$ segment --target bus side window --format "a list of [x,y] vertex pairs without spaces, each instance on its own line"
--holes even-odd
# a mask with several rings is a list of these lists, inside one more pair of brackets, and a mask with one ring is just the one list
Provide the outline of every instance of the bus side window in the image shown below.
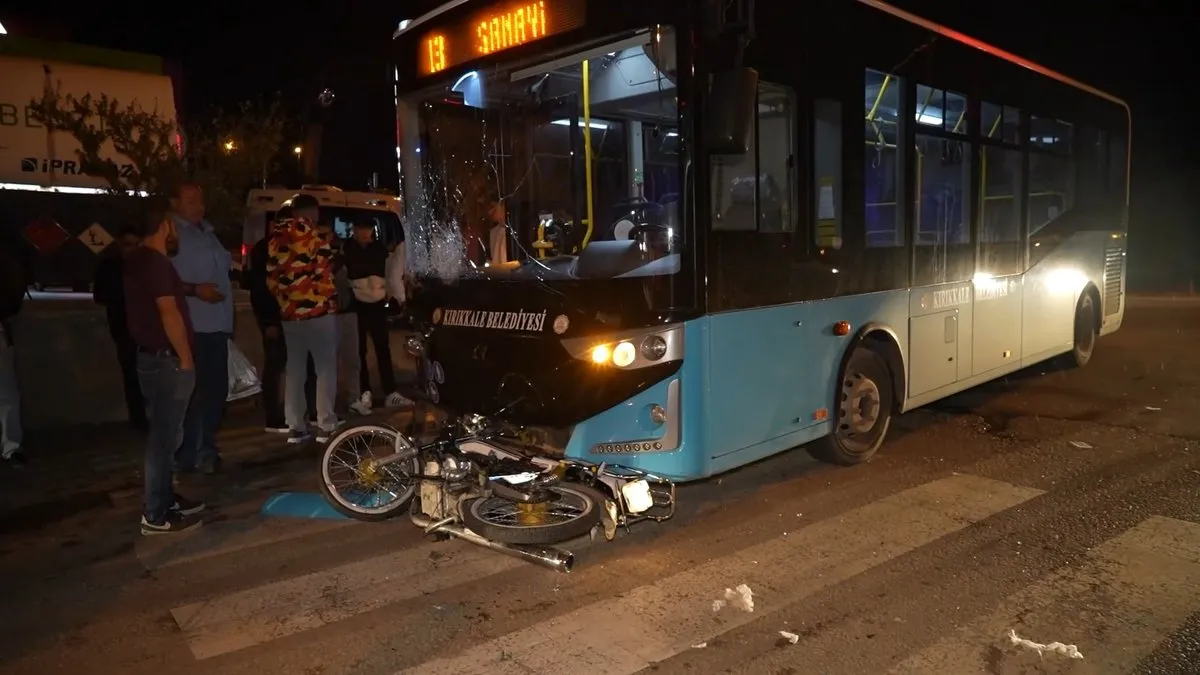
[[867,247],[901,247],[905,246],[904,215],[898,196],[901,192],[902,158],[900,115],[903,80],[897,76],[867,68],[864,83],[864,137],[865,153],[863,185],[865,239]]
[[1075,205],[1076,181],[1074,159],[1072,155],[1074,144],[1074,125],[1048,117],[1030,116],[1029,183],[1027,196],[1029,233],[1033,235]]
[[717,231],[757,231],[763,233],[780,233],[794,231],[794,214],[795,191],[792,171],[794,166],[794,98],[789,88],[761,81],[758,92],[757,116],[749,152],[740,156],[714,156],[712,164],[712,230]]
[[814,228],[815,244],[822,253],[825,249],[840,250],[843,244],[842,231],[843,220],[842,197],[842,105],[838,100],[818,99],[814,101],[813,175],[815,198]]

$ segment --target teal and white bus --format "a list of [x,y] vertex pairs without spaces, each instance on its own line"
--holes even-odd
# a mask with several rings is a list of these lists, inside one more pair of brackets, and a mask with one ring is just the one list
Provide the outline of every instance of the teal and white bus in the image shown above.
[[623,465],[680,481],[701,479],[801,445],[825,461],[851,465],[867,460],[881,447],[893,416],[1050,358],[1086,365],[1099,337],[1119,329],[1123,316],[1131,119],[1125,102],[1093,87],[878,0],[812,0],[796,3],[743,0],[457,0],[400,26],[395,38],[398,149],[411,270],[422,282],[413,304],[430,325],[423,384],[434,403],[455,411],[503,418],[530,431],[542,452],[585,462]]

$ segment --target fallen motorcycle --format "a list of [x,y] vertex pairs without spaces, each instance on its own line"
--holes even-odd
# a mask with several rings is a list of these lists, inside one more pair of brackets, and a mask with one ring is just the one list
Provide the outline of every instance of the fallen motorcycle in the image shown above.
[[674,514],[675,486],[670,480],[617,465],[591,464],[551,456],[530,441],[524,430],[476,414],[449,419],[424,443],[394,427],[374,423],[348,427],[329,441],[321,460],[321,493],[334,509],[353,519],[379,522],[399,515],[407,508],[413,523],[429,534],[450,536],[562,572],[570,572],[575,555],[554,545],[602,531],[611,541],[619,529],[643,520],[664,521]]

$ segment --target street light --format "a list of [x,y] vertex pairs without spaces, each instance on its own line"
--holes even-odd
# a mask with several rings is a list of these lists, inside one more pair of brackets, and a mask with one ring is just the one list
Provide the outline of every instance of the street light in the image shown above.
[[298,145],[293,148],[293,153],[298,156],[300,156],[303,152],[303,147]]
[[224,142],[223,147],[227,153],[235,151],[237,148],[237,143],[231,139]]

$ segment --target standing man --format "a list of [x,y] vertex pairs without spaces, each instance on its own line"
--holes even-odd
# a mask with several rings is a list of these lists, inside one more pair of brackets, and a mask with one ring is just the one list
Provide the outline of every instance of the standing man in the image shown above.
[[147,429],[147,422],[144,397],[142,396],[136,368],[136,346],[130,334],[127,321],[123,278],[127,259],[131,253],[137,250],[140,242],[137,232],[142,228],[134,226],[125,226],[118,236],[118,250],[116,255],[108,255],[101,262],[96,270],[93,287],[93,296],[96,303],[105,307],[109,332],[116,349],[118,362],[122,373],[124,392],[130,423],[136,429],[143,431]]
[[177,456],[177,469],[184,472],[199,470],[211,474],[219,470],[221,460],[216,440],[228,393],[228,341],[233,331],[233,307],[230,274],[231,256],[214,234],[213,226],[205,220],[205,205],[203,192],[197,184],[184,182],[178,187],[171,199],[173,217],[178,234],[179,254],[171,260],[183,281],[189,309],[195,329],[196,384],[192,402],[188,410],[183,442]]
[[6,237],[0,237],[0,455],[7,466],[24,467],[25,459],[21,447],[23,436],[20,417],[20,394],[16,371],[14,328],[17,316],[22,307],[30,279],[28,259],[23,259],[19,251],[20,241],[5,241]]
[[311,354],[316,373],[317,442],[326,442],[341,424],[334,411],[337,386],[337,307],[331,238],[318,232],[319,204],[314,196],[299,194],[291,200],[293,217],[279,221],[268,243],[267,284],[279,305],[287,354],[285,404],[286,421],[290,428],[288,443],[301,443],[309,438],[305,415],[306,409],[304,392],[308,359]]
[[[264,359],[262,382],[262,403],[265,415],[265,430],[270,433],[286,434],[289,430],[285,419],[283,389],[287,356],[286,344],[282,332],[282,321],[278,302],[268,287],[266,270],[269,253],[268,246],[275,229],[277,220],[293,217],[291,207],[284,206],[278,211],[275,218],[267,221],[265,235],[250,249],[248,265],[244,277],[250,295],[252,310],[261,334]],[[306,397],[309,412],[315,414],[315,372],[310,358],[306,386]]]
[[141,234],[142,245],[128,257],[124,285],[130,336],[136,344],[138,373],[142,392],[148,404],[149,430],[146,448],[144,509],[141,521],[142,535],[166,534],[190,529],[202,523],[195,515],[204,509],[205,504],[185,499],[174,492],[172,462],[183,437],[183,426],[196,381],[194,353],[194,336],[189,309],[185,296],[186,287],[169,258],[178,252],[180,244],[175,221],[164,209],[152,209]]
[[[371,220],[361,219],[354,222],[352,239],[344,244],[344,257],[347,274],[354,297],[352,308],[357,317],[361,391],[370,392],[370,375],[367,362],[367,339],[371,341],[375,352],[381,386],[386,398],[386,405],[396,407],[413,403],[397,392],[391,355],[388,325],[386,268],[389,253],[385,245],[375,239],[375,223]],[[365,394],[360,402],[364,404],[372,400]]]

